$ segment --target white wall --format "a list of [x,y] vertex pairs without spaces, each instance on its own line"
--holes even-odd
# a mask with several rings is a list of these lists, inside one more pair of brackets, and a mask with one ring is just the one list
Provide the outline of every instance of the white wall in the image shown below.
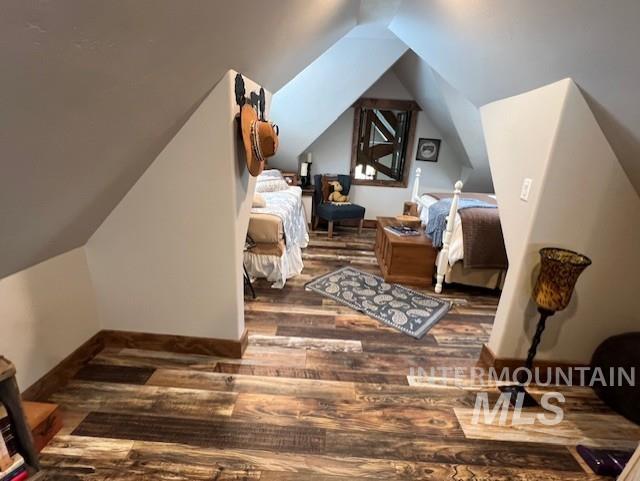
[[[582,274],[569,307],[550,319],[539,352],[539,359],[587,363],[598,344],[611,335],[639,329],[640,323],[640,299],[638,295],[640,262],[640,215],[640,200],[614,154],[579,89],[571,80],[567,79],[536,90],[487,105],[481,111],[510,266],[489,345],[498,358],[524,358],[538,318],[531,294],[539,263],[538,250],[545,246],[560,246],[584,253],[592,259],[593,265]],[[528,203],[519,200],[520,184],[525,176],[534,180]]]
[[406,51],[407,47],[395,37],[386,39],[360,38],[345,36],[273,95],[272,118],[281,127],[279,152],[269,162],[271,166],[285,170],[298,171],[298,156],[325,130]]
[[[425,112],[420,112],[417,120],[416,131],[413,144],[409,150],[408,159],[411,172],[407,188],[353,185],[349,194],[350,200],[366,207],[366,219],[374,219],[378,216],[387,216],[398,215],[402,210],[403,203],[410,200],[416,166],[421,168],[421,191],[449,191],[462,172],[458,160],[446,141],[442,142],[438,163],[414,161],[418,137],[443,138],[440,133],[431,122]],[[312,174],[349,174],[351,161],[351,148],[354,111],[350,107],[305,151],[312,153],[313,163]],[[367,91],[361,96],[369,98],[412,100],[411,96],[399,81],[393,71],[389,70]]]
[[[87,245],[89,265],[95,289],[102,328],[239,340],[244,329],[242,253],[254,183],[237,152],[239,146],[235,116],[237,110],[233,89],[235,72],[229,71],[215,87],[182,128],[91,238]],[[255,90],[258,86],[245,78],[246,90]]]
[[24,390],[99,331],[99,321],[84,248],[81,247],[60,255],[0,280],[0,353],[16,364],[18,384]]

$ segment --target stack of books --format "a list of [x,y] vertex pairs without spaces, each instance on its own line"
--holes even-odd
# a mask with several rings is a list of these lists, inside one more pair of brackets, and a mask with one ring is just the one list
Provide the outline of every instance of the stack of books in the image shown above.
[[422,234],[419,230],[411,227],[391,225],[384,227],[387,231],[399,236],[414,236]]
[[22,457],[18,452],[17,442],[8,413],[4,405],[0,402],[0,481],[21,481],[28,478],[27,467]]
[[0,473],[0,481],[21,481],[27,479],[29,476],[24,460],[21,455],[15,454],[12,459],[13,463],[5,470]]

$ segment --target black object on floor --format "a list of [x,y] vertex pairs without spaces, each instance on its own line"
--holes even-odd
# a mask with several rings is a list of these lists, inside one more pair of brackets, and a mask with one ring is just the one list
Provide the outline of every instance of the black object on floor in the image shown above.
[[612,368],[616,373],[616,382],[605,385],[597,383],[592,387],[601,400],[614,410],[631,421],[640,424],[640,390],[637,379],[632,385],[624,376],[620,377],[623,369],[629,376],[634,368],[637,375],[640,370],[640,332],[633,332],[610,337],[600,344],[592,356],[591,365],[592,369],[601,369],[607,379]]
[[[526,390],[524,386],[527,376],[525,371],[519,371],[518,385],[503,386],[498,389],[502,392],[510,394],[510,404],[515,407],[518,407],[519,399],[524,397],[521,407],[535,407],[539,405],[535,400]],[[532,343],[528,352],[527,358],[524,366],[530,374],[533,372],[533,363],[538,347],[540,343],[542,334],[545,328],[547,318],[553,314],[553,311],[539,307],[540,318],[537,327]]]
[[244,277],[245,285],[248,285],[253,299],[256,299],[256,296],[255,291],[245,265],[243,263]]
[[595,474],[603,476],[612,476],[616,477],[621,474],[634,452],[627,451],[598,449],[592,448],[582,445],[578,445],[576,449],[579,454],[593,471]]
[[509,402],[512,407],[522,407],[524,408],[537,407],[538,405],[537,401],[527,392],[524,385],[519,384],[514,385],[500,386],[499,389],[502,392],[510,395]]

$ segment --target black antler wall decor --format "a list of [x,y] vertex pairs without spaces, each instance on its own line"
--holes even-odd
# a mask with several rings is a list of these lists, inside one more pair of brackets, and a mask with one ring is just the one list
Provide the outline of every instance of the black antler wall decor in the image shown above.
[[265,110],[266,106],[265,97],[265,92],[263,88],[261,86],[259,93],[259,110],[260,120],[265,121]]
[[238,73],[235,78],[235,96],[237,105],[242,107],[246,101],[245,92],[245,87],[244,80],[241,74]]
[[249,96],[248,100],[253,107],[258,111],[259,110],[260,102],[259,96],[256,92],[252,91]]
[[241,107],[246,103],[248,103],[254,107],[258,113],[259,118],[261,121],[265,121],[266,100],[265,90],[262,86],[257,93],[253,91],[247,96],[244,79],[242,74],[238,73],[235,78],[235,96],[237,105]]
[[264,121],[265,99],[264,89],[261,87],[258,93],[253,91],[247,96],[244,79],[242,75],[238,73],[235,78],[235,95],[237,106],[238,104],[241,108],[246,102],[253,106],[260,115],[260,119]]

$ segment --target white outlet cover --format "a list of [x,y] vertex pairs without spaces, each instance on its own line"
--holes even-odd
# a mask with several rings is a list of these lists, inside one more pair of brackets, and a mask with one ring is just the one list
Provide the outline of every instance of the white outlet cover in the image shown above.
[[521,189],[520,198],[520,199],[524,201],[528,201],[530,191],[532,183],[532,179],[530,178],[524,178],[523,181]]

